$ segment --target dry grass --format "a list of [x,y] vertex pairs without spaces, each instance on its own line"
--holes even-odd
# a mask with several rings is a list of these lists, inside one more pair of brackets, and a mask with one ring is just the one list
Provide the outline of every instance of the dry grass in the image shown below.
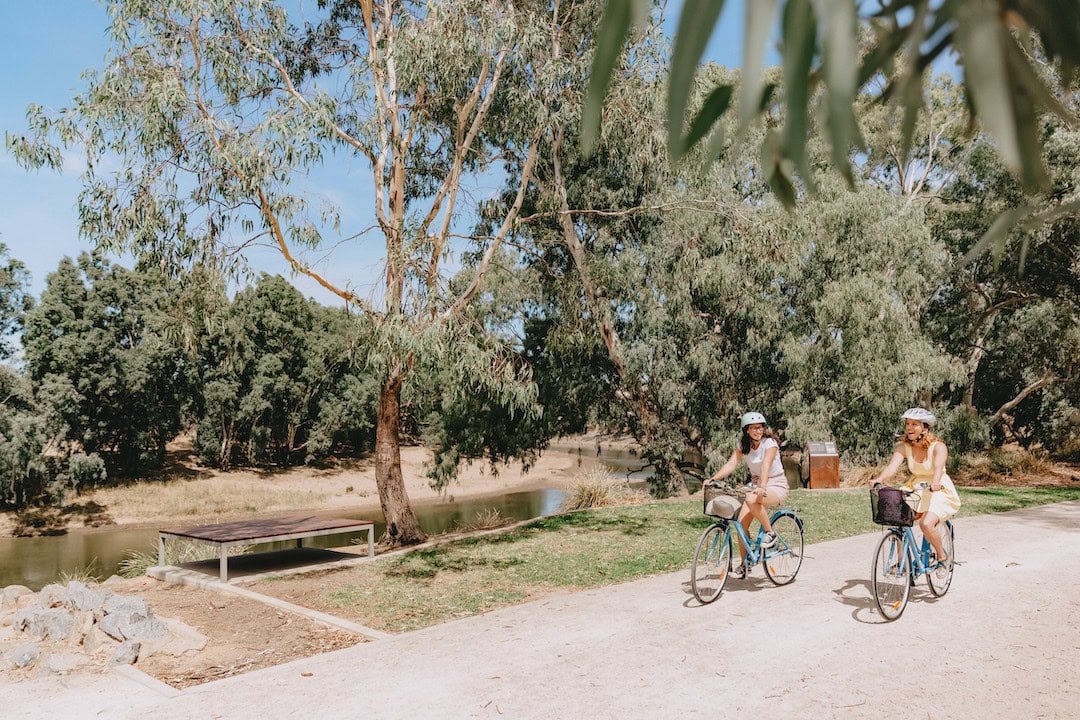
[[459,530],[465,532],[469,532],[492,529],[505,526],[514,521],[503,517],[498,509],[493,507],[476,513],[472,521],[461,526]]
[[[185,563],[216,559],[220,557],[220,551],[217,547],[195,543],[176,541],[165,541],[165,565],[178,565]],[[145,575],[148,569],[158,565],[157,549],[144,552],[138,551],[129,551],[126,558],[119,563],[119,574],[126,578],[135,578]],[[251,549],[251,545],[235,545],[227,549],[227,555],[232,556],[245,554]]]
[[172,481],[168,483],[142,482],[122,487],[98,489],[93,494],[91,499],[109,508],[112,516],[119,522],[160,516],[162,508],[168,508],[170,518],[198,518],[232,514],[274,512],[317,507],[328,503],[329,494],[323,491],[288,488],[275,488],[272,483],[256,477],[238,478],[223,476],[210,481],[200,480]]
[[1044,453],[1037,451],[1029,451],[1017,446],[1007,446],[1000,448],[994,448],[984,453],[965,455],[959,459],[958,468],[952,475],[957,484],[972,486],[1004,485],[1013,486],[1020,485],[1036,487],[1075,487],[1080,485],[1080,476],[1075,465],[1057,463]]
[[645,493],[631,489],[627,482],[614,478],[606,468],[596,467],[582,471],[574,476],[561,507],[562,512],[571,512],[579,510],[609,506],[641,503],[649,499]]

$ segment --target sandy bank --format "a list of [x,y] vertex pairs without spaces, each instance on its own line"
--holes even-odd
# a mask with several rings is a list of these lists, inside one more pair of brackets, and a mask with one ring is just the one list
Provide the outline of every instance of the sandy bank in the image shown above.
[[[69,498],[63,507],[0,513],[0,535],[31,534],[107,526],[131,526],[222,521],[234,518],[297,511],[320,511],[379,512],[374,459],[348,459],[317,467],[302,466],[282,471],[235,470],[227,473],[197,465],[183,446],[174,451],[175,461],[166,476],[117,487],[97,489]],[[475,461],[460,468],[458,479],[441,493],[433,489],[423,471],[432,453],[423,447],[402,447],[402,471],[410,501],[416,505],[534,489],[567,487],[581,473],[601,466],[597,449],[624,451],[633,444],[625,438],[591,434],[558,440],[527,469],[516,461],[494,467],[489,462]]]

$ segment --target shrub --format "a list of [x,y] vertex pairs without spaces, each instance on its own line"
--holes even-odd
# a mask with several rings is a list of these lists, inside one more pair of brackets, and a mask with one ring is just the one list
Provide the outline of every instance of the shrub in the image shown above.
[[646,494],[633,490],[626,481],[614,479],[606,468],[596,467],[581,472],[576,475],[561,505],[561,511],[568,512],[591,508],[641,502],[646,499]]
[[939,430],[940,435],[947,445],[951,455],[959,455],[983,450],[990,445],[990,429],[985,419],[977,414],[962,407],[954,407],[945,412]]
[[476,513],[472,522],[462,525],[459,530],[466,532],[491,529],[504,526],[510,523],[510,519],[502,517],[498,508],[490,508]]
[[69,470],[72,484],[75,488],[86,487],[95,487],[105,483],[108,477],[104,461],[97,453],[88,454],[80,453],[73,453],[69,459]]

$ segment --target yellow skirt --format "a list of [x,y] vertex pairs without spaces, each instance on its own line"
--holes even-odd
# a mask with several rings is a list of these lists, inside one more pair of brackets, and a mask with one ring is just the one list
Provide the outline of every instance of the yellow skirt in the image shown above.
[[[942,490],[931,492],[928,507],[925,501],[919,503],[917,511],[934,513],[941,521],[949,519],[957,513],[961,505],[961,501],[953,483],[947,475],[943,475],[941,480]],[[929,478],[914,476],[903,488],[911,492],[919,484],[925,482],[928,486],[930,482]]]

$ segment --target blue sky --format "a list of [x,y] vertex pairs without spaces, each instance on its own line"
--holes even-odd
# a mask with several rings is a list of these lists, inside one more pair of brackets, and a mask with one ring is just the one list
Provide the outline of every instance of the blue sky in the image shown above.
[[[4,92],[0,94],[0,132],[21,133],[25,127],[25,109],[31,102],[54,108],[66,106],[82,86],[80,75],[87,68],[101,66],[108,45],[106,9],[95,0],[0,0],[0,27],[4,28],[4,41],[0,43],[0,67],[4,67]],[[17,166],[7,152],[0,152],[0,241],[8,247],[11,256],[23,262],[31,272],[31,293],[40,296],[47,276],[64,256],[74,257],[92,245],[78,236],[77,196],[80,189],[78,157],[73,155],[62,174],[47,170],[28,172]],[[315,266],[335,283],[354,285],[361,293],[378,282],[381,254],[370,246],[346,251],[338,250]],[[742,0],[725,4],[721,29],[715,34],[707,56],[723,64],[738,65],[740,60],[739,33],[726,30],[742,26]],[[287,265],[274,251],[255,251],[249,258],[255,269],[289,276]],[[375,222],[371,206],[353,202],[349,206],[350,219],[363,228]],[[336,299],[305,278],[292,278],[301,291],[325,303],[334,303]],[[370,182],[360,176],[366,168],[345,179],[346,183]],[[669,3],[669,17],[676,18],[679,2]],[[129,258],[117,258],[123,264],[130,265]],[[319,260],[323,255],[311,255],[309,261]]]

